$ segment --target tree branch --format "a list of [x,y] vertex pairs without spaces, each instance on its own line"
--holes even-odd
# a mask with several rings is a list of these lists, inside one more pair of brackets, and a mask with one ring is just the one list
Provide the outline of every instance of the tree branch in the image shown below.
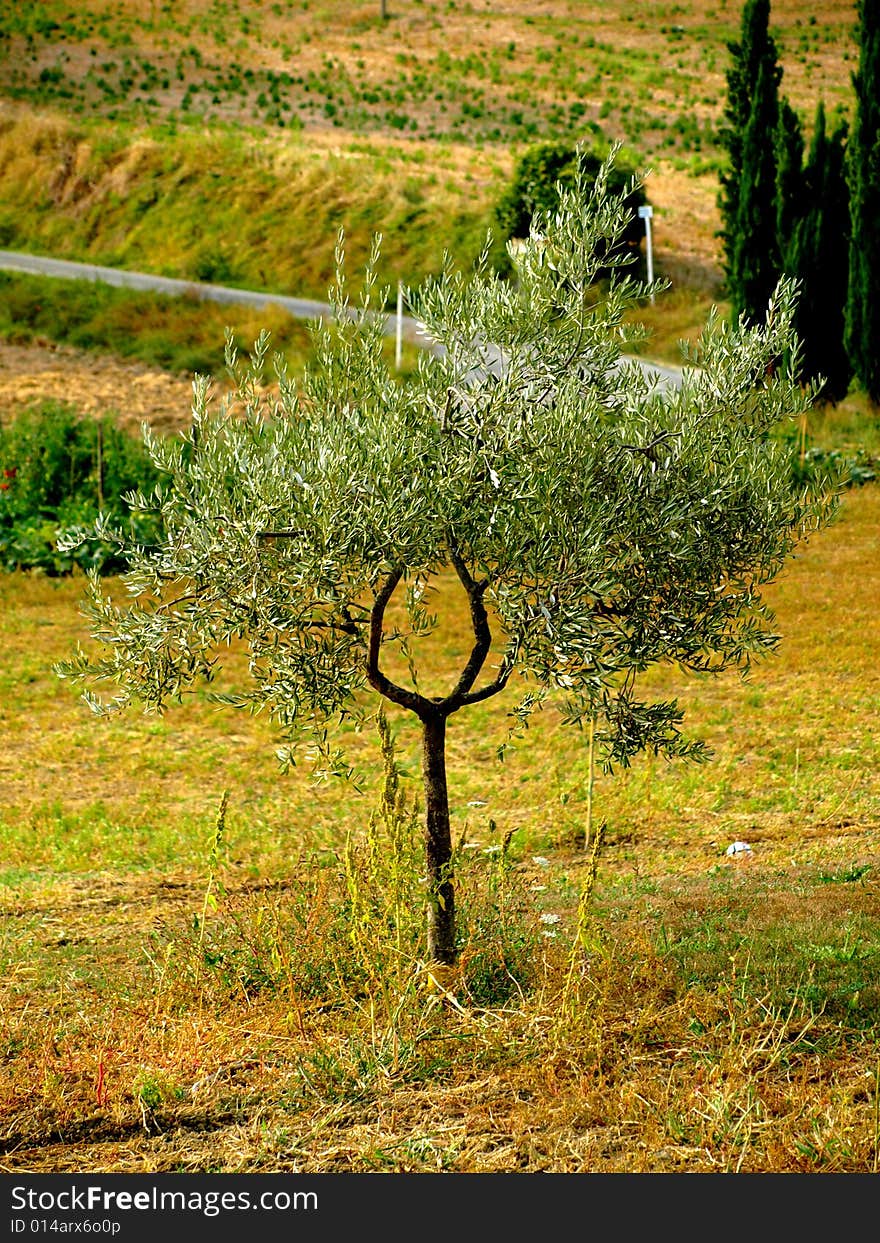
[[257,536],[260,540],[281,539],[288,539],[307,536],[308,532],[303,528],[282,528],[278,529],[267,529],[257,532]]
[[461,696],[459,706],[466,706],[483,701],[495,695],[505,688],[513,667],[512,657],[508,651],[502,659],[498,675],[494,681],[476,691],[469,692]]
[[471,690],[482,668],[491,647],[492,638],[483,598],[489,579],[476,581],[471,574],[459,551],[454,539],[450,538],[449,543],[450,558],[469,600],[475,642],[470,656],[456,686],[450,694],[437,705],[448,716],[463,706],[482,701],[489,698],[503,689],[508,681],[513,662],[509,650],[504,656],[498,676],[493,682],[475,691]]
[[482,668],[491,646],[491,634],[483,598],[489,580],[475,581],[460,554],[454,539],[450,538],[449,543],[450,558],[469,600],[471,619],[475,642],[470,656],[453,691],[443,701],[443,706],[453,711],[459,706],[463,696],[469,692]]
[[341,620],[310,620],[299,623],[307,628],[325,629],[357,636],[361,635],[361,626],[365,623],[360,623],[351,618]]
[[647,444],[643,446],[627,444],[620,444],[612,460],[612,466],[623,451],[627,451],[643,455],[656,464],[657,456],[654,450],[660,444],[671,439],[680,438],[682,432],[667,430],[658,434]]
[[386,677],[379,667],[385,609],[399,582],[403,572],[401,568],[395,568],[390,572],[378,591],[371,612],[367,667],[367,677],[371,686],[390,701],[408,709],[423,718],[428,715],[436,714],[438,705],[424,696],[401,687]]

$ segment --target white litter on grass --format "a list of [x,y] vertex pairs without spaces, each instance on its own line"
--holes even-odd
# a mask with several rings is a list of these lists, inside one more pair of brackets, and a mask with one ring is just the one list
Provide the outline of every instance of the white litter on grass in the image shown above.
[[542,868],[549,868],[550,862],[547,858],[540,856],[532,856],[532,862],[536,865]]
[[726,855],[731,857],[744,856],[750,856],[754,853],[751,846],[747,842],[741,841],[735,841],[728,846],[726,851]]
[[540,915],[540,922],[549,925],[554,925],[561,922],[561,918],[559,915],[552,913],[545,913]]

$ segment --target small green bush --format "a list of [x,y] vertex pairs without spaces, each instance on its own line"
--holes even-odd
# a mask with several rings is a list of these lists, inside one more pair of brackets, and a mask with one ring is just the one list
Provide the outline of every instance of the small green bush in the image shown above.
[[812,444],[808,438],[801,439],[801,429],[791,426],[779,437],[790,449],[793,487],[798,488],[821,477],[835,481],[836,486],[848,488],[861,486],[876,481],[878,462],[875,455],[861,446],[847,452],[834,448],[830,449]]
[[58,533],[92,525],[101,512],[125,526],[138,541],[151,541],[158,532],[147,519],[132,516],[124,498],[131,491],[149,492],[159,476],[139,442],[108,418],[98,420],[81,417],[72,406],[57,402],[45,402],[22,413],[0,429],[0,569],[39,569],[54,575],[69,573],[76,566],[105,573],[117,572],[125,566],[109,543],[91,538],[68,552],[58,548]]
[[839,450],[826,450],[816,447],[807,448],[801,460],[795,460],[794,471],[795,482],[799,483],[831,470],[841,478],[844,487],[859,487],[874,481],[877,476],[877,463],[873,457],[861,447],[849,454],[844,453]]
[[[594,152],[582,149],[579,156],[576,148],[566,143],[544,143],[530,147],[519,160],[510,184],[495,207],[494,223],[501,242],[528,237],[533,217],[536,212],[554,212],[559,204],[559,185],[570,187],[574,185],[579,157],[581,166],[587,175],[587,184],[593,184],[603,163],[603,158]],[[609,173],[609,187],[614,194],[624,195],[631,210],[630,224],[621,240],[621,246],[632,255],[634,263],[630,274],[641,278],[641,244],[645,228],[638,215],[638,208],[647,202],[644,190],[640,185],[631,190],[630,183],[635,170],[618,159]],[[510,269],[506,254],[496,261],[502,271]]]

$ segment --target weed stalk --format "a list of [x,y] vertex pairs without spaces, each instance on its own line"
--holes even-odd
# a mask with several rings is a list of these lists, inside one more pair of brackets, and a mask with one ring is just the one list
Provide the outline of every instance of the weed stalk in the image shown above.
[[217,880],[217,876],[226,829],[226,818],[230,791],[224,790],[218,810],[212,835],[208,860],[208,877],[201,914],[196,959],[196,985],[198,986],[201,974],[205,931],[208,909],[216,907],[215,889],[223,889]]

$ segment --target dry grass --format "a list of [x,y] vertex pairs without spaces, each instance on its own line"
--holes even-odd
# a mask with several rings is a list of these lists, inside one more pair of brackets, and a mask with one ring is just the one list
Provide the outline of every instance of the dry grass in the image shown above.
[[[477,1008],[458,990],[454,1006],[418,991],[415,978],[404,982],[404,1014],[383,1014],[372,994],[355,1000],[336,989],[325,1005],[301,1003],[284,984],[209,994],[182,990],[163,973],[181,970],[174,952],[147,965],[128,959],[145,921],[174,930],[166,944],[174,951],[186,945],[186,920],[202,902],[199,890],[145,893],[135,888],[112,895],[140,911],[133,927],[115,913],[118,940],[94,933],[102,890],[67,932],[72,945],[78,931],[92,951],[66,949],[68,965],[48,978],[23,966],[9,975],[5,991],[15,1008],[4,1016],[6,1081],[3,1128],[6,1171],[457,1171],[461,1172],[870,1171],[877,1161],[875,1041],[838,997],[831,1013],[823,1012],[822,984],[752,960],[749,945],[775,944],[778,958],[793,953],[862,954],[868,974],[876,969],[877,883],[823,885],[804,875],[796,893],[787,878],[748,875],[708,897],[705,883],[617,914],[618,926],[597,927],[567,1012],[559,1009],[566,962],[551,946],[540,954],[538,983],[520,1003]],[[734,952],[699,977],[685,935],[736,917],[741,937],[721,947]],[[255,911],[253,896],[236,892],[225,901],[221,918]],[[24,932],[21,915],[13,918],[19,935],[41,964],[54,952]],[[833,932],[836,919],[865,931],[841,946]],[[284,904],[284,895],[258,905],[264,921]],[[876,973],[861,1004],[876,1015]],[[301,942],[286,947],[293,954],[314,948]]]
[[[349,135],[346,142],[333,144],[217,130],[142,135],[134,139],[127,128],[104,124],[87,130],[67,118],[39,115],[0,103],[0,236],[7,247],[164,274],[325,299],[334,273],[334,253],[339,227],[345,227],[347,266],[353,282],[359,281],[376,232],[384,235],[380,280],[394,289],[398,280],[413,284],[440,267],[446,247],[466,265],[484,244],[492,202],[503,180],[505,160],[475,163],[467,152],[443,149],[416,151],[390,141],[372,147]],[[230,185],[235,193],[217,192]]]
[[[646,763],[598,785],[598,812],[609,824],[590,916],[578,933],[574,915],[588,866],[581,847],[586,764],[582,744],[548,708],[502,767],[492,756],[507,727],[497,708],[457,721],[449,749],[454,818],[473,846],[461,855],[461,896],[468,939],[460,975],[438,994],[420,970],[417,862],[398,870],[411,899],[393,919],[387,906],[394,852],[344,854],[346,832],[362,842],[382,777],[373,736],[349,740],[369,777],[366,797],[345,786],[312,790],[304,772],[278,779],[265,724],[196,702],[159,721],[135,717],[92,723],[48,671],[75,636],[78,584],[17,575],[2,582],[2,710],[3,1001],[0,1028],[0,1126],[7,1170],[43,1170],[870,1171],[878,1162],[876,1038],[880,923],[876,631],[878,491],[848,493],[839,523],[809,546],[771,593],[784,640],[780,653],[749,681],[684,682],[673,670],[652,674],[652,685],[683,694],[692,728],[716,747],[716,761],[698,770]],[[439,678],[459,660],[465,619],[454,607],[448,644],[435,651]],[[222,789],[231,791],[226,833],[211,865],[212,832]],[[403,767],[417,755],[414,731],[395,721]],[[353,924],[345,910],[353,895],[385,917]],[[723,852],[735,837],[752,843],[752,858],[734,865]],[[503,867],[488,848],[513,833]]]
[[185,411],[191,398],[191,381],[136,362],[125,362],[115,356],[93,354],[47,342],[20,346],[0,339],[0,409],[9,417],[47,399],[70,401],[78,410],[91,415],[101,415],[116,409],[121,423],[136,431],[144,420],[161,432],[179,424],[180,411]]

